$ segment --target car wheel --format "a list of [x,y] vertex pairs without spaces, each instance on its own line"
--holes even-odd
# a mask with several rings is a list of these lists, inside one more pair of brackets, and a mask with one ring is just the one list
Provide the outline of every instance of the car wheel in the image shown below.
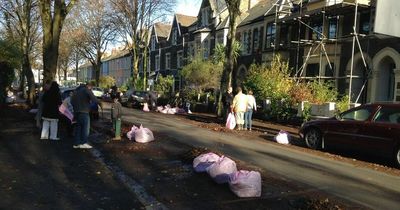
[[397,168],[400,168],[400,147],[398,147],[395,153],[395,158],[394,161],[395,159],[395,164]]
[[308,130],[305,135],[305,141],[308,147],[314,149],[320,149],[321,147],[322,139],[320,131],[314,128],[312,128]]

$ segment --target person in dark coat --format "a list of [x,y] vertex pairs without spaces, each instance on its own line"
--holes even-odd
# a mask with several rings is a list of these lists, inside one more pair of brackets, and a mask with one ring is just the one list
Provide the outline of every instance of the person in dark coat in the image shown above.
[[[59,113],[59,109],[58,109],[62,102],[61,99],[60,91],[59,86],[57,82],[53,81],[50,86],[49,90],[44,93],[42,97],[43,107],[42,115],[43,123],[41,135],[41,139],[46,139],[55,140],[60,140],[57,136],[58,129]],[[50,132],[50,137],[49,135]]]
[[229,87],[227,91],[223,96],[222,100],[224,108],[224,119],[226,122],[226,119],[229,113],[232,112],[232,105],[234,96],[232,92],[232,87]]

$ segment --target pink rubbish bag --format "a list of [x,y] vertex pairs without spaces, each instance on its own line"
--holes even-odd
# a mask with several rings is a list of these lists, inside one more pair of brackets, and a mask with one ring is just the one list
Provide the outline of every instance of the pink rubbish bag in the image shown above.
[[216,162],[207,168],[207,172],[216,183],[220,184],[229,182],[230,176],[231,174],[236,172],[237,170],[236,163],[232,160],[231,159],[224,156],[221,156]]
[[143,110],[145,112],[149,112],[150,111],[147,103],[144,103]]
[[229,182],[229,186],[231,190],[231,191],[239,197],[260,197],[261,195],[261,191],[262,187],[261,182],[261,176],[259,172],[253,171],[249,171],[241,170],[231,174]]
[[235,128],[236,124],[236,120],[234,115],[232,112],[228,114],[226,125],[227,128],[233,130]]
[[213,153],[209,152],[211,153],[202,154],[197,157],[193,160],[193,167],[196,172],[206,172],[207,168],[217,161],[219,160],[220,156],[216,155],[218,154]]
[[275,138],[276,141],[280,144],[289,144],[289,134],[286,132],[281,130],[277,135]]
[[127,134],[127,138],[130,140],[133,140],[135,135],[135,133],[139,128],[134,125],[133,125],[131,129]]
[[73,113],[63,104],[62,103],[59,107],[59,112],[63,114],[65,116],[72,122],[73,118]]
[[151,130],[147,128],[143,128],[142,126],[142,124],[138,130],[137,129],[134,135],[135,137],[135,141],[139,143],[146,143],[150,142],[154,140],[154,138],[153,134]]

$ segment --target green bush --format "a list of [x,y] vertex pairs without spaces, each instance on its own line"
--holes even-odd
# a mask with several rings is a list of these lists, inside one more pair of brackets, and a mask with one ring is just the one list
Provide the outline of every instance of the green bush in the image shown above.
[[154,86],[155,91],[156,91],[163,96],[170,97],[172,96],[172,88],[174,84],[174,77],[170,75],[169,75],[165,77],[161,76],[159,76],[155,84],[155,88]]
[[103,89],[108,89],[113,86],[115,85],[115,79],[111,76],[101,76],[99,79],[99,87]]

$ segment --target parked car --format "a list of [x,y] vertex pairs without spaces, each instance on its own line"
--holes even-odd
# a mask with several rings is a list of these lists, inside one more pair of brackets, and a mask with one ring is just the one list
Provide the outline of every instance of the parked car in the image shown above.
[[92,91],[95,97],[100,98],[102,98],[104,94],[104,90],[98,87],[92,87]]
[[69,96],[71,92],[72,92],[77,88],[60,88],[61,99],[63,100]]
[[143,106],[144,103],[147,102],[148,98],[148,92],[146,91],[132,91],[130,95],[128,92],[127,99],[125,96],[123,100],[121,98],[122,103],[129,107],[139,107]]
[[301,137],[309,148],[316,149],[334,148],[355,151],[391,158],[393,158],[397,167],[400,167],[400,104],[394,103],[375,103],[371,104],[367,104],[348,110],[333,118],[322,120],[316,120],[307,122],[303,124],[299,132]]

